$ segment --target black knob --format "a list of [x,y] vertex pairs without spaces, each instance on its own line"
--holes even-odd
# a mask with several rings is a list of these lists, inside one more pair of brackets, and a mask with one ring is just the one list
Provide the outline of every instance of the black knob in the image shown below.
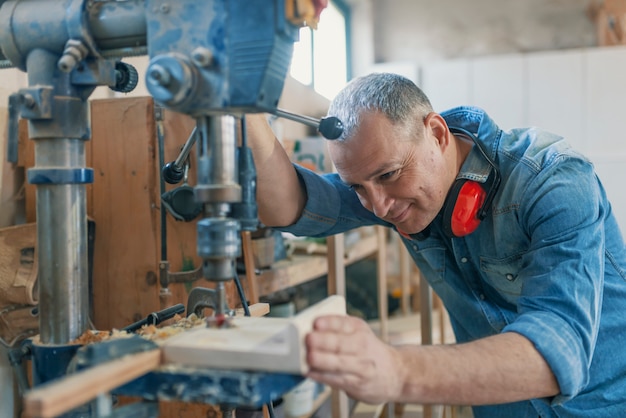
[[119,92],[126,93],[130,92],[135,89],[138,83],[138,72],[132,65],[128,64],[118,61],[115,65],[116,85],[110,87],[111,90]]
[[162,174],[164,181],[170,184],[177,184],[183,180],[184,174],[184,170],[182,167],[178,167],[173,161],[164,165],[162,169]]
[[322,136],[330,140],[338,139],[342,135],[343,131],[343,124],[339,118],[332,116],[331,117],[321,118],[318,130]]

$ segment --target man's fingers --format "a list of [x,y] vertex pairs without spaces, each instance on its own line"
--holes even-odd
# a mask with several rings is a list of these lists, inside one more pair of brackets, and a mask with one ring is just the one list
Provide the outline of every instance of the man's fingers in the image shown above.
[[319,331],[334,332],[346,334],[351,334],[365,329],[370,330],[369,325],[364,321],[358,318],[350,316],[334,315],[327,315],[317,318],[314,322],[313,326],[314,330]]
[[352,341],[350,337],[348,337],[342,334],[327,332],[312,332],[306,336],[306,346],[308,351],[312,352],[316,351],[325,352],[336,354],[353,354],[357,352],[358,348],[358,344],[356,340],[360,340],[356,335]]
[[307,354],[307,359],[310,369],[315,370],[329,372],[342,372],[355,374],[360,376],[364,376],[375,367],[372,361],[366,357],[360,356],[358,351],[340,353],[324,350],[314,349],[310,349]]

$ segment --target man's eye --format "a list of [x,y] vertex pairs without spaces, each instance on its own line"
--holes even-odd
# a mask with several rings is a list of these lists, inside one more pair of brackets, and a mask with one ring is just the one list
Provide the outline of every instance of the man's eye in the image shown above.
[[381,180],[385,180],[389,179],[394,176],[397,172],[397,170],[393,170],[395,171],[392,171],[382,174],[380,177]]
[[348,186],[352,191],[358,192],[362,187],[361,185],[357,184],[353,184]]

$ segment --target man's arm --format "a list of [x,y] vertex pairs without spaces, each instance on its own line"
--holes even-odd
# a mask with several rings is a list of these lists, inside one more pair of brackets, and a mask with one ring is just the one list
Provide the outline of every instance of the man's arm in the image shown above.
[[505,333],[463,344],[449,345],[391,347],[378,339],[364,321],[353,317],[328,316],[316,320],[313,332],[307,336],[308,363],[311,369],[309,376],[313,379],[346,391],[351,397],[369,403],[377,403],[389,401],[408,403],[477,405],[505,403],[535,398],[554,396],[559,393],[559,386],[547,363],[528,339],[518,333]]
[[288,156],[269,126],[264,114],[251,114],[246,116],[248,143],[252,151],[257,172],[257,201],[260,221],[267,226],[287,226],[295,223],[300,216],[306,203],[306,193],[301,185],[296,172]]

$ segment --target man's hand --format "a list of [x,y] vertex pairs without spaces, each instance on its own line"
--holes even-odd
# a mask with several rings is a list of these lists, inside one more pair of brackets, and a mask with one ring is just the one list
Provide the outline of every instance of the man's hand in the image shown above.
[[372,331],[367,323],[359,318],[347,316],[323,316],[314,321],[313,331],[306,336],[307,360],[311,370],[307,376],[315,380],[345,391],[350,396],[365,402],[375,404],[397,398],[402,391],[402,376],[398,376],[402,369],[398,353],[394,348],[382,342]]
[[346,316],[324,316],[315,320],[312,332],[306,336],[307,358],[310,369],[308,377],[344,391],[351,397],[360,401],[373,404],[389,402],[470,405],[480,405],[513,402],[522,400],[555,396],[559,391],[559,386],[547,363],[529,340],[520,334],[509,332],[487,337],[463,344],[421,346],[417,345],[406,345],[395,348],[382,342],[371,330],[367,323],[358,318]]

